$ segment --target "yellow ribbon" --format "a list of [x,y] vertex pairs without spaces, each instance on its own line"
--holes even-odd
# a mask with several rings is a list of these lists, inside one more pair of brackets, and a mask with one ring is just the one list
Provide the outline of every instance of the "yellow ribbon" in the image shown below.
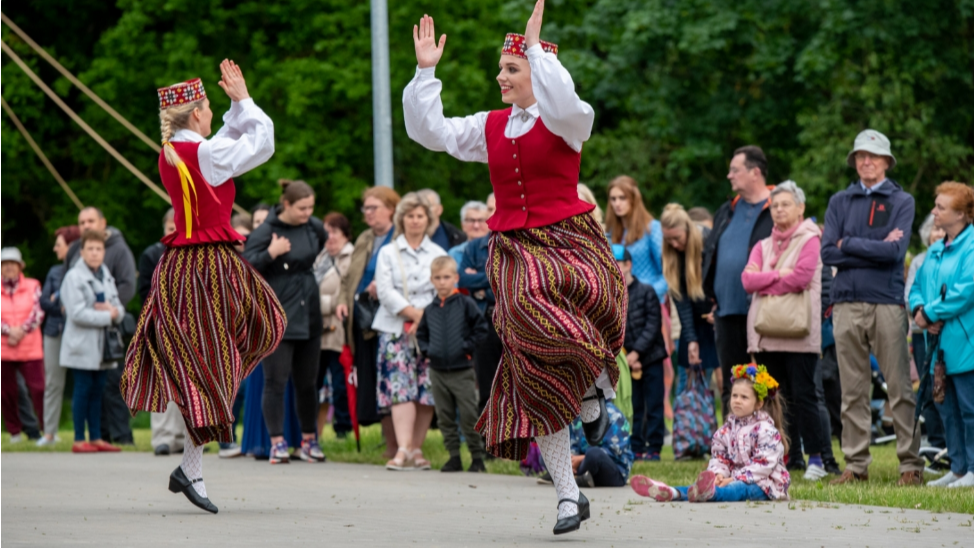
[[[195,184],[186,164],[180,159],[176,167],[180,176],[182,191],[186,232],[186,239],[192,239],[192,220],[195,214],[193,205],[198,201]],[[175,151],[173,146],[168,142],[165,144]],[[193,200],[190,199],[190,192],[192,192]]]

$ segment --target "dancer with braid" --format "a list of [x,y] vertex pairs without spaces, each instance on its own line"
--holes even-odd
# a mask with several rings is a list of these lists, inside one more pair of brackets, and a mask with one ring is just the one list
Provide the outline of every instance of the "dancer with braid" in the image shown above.
[[218,508],[209,501],[203,481],[201,460],[204,444],[213,441],[232,442],[232,404],[241,382],[259,362],[279,345],[286,328],[285,314],[272,289],[252,267],[240,258],[233,245],[244,240],[229,224],[236,190],[232,179],[266,162],[274,152],[273,123],[250,97],[240,68],[230,60],[222,61],[220,85],[231,99],[231,109],[223,116],[224,126],[208,141],[213,115],[200,78],[158,90],[163,149],[159,160],[160,177],[174,205],[177,231],[161,240],[167,247],[155,270],[150,291],[128,352],[121,390],[131,411],[164,412],[169,401],[176,402],[184,418],[188,434],[181,465],[171,473],[169,491],[183,494],[198,507],[215,514]]
[[588,443],[599,446],[609,423],[604,399],[613,397],[618,373],[615,357],[622,347],[627,303],[626,286],[602,229],[588,213],[595,207],[579,199],[577,191],[582,145],[590,136],[594,115],[592,107],[576,96],[573,81],[556,56],[558,46],[539,40],[544,2],[538,0],[524,35],[508,34],[500,58],[499,82],[502,102],[513,105],[507,109],[445,119],[440,94],[442,83],[433,75],[446,43],[445,34],[436,42],[433,19],[425,15],[413,31],[418,68],[403,97],[407,135],[430,150],[446,152],[460,160],[488,163],[498,209],[488,222],[491,229],[488,277],[497,300],[494,319],[504,350],[488,404],[478,424],[490,452],[506,459],[523,460],[532,439],[536,439],[559,496],[556,535],[580,529],[580,522],[590,517],[589,502],[579,491],[572,472],[569,425],[580,413]]

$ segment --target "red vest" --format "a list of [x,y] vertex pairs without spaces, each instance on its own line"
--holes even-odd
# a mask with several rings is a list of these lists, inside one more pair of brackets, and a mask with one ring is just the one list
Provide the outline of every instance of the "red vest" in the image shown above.
[[505,138],[504,131],[512,111],[508,109],[500,111],[491,111],[486,118],[485,137],[488,154],[488,166],[496,200],[496,210],[487,223],[492,231],[505,231],[547,226],[579,214],[592,211],[595,206],[580,200],[577,191],[581,154],[572,149],[562,138],[549,131],[540,118],[528,133],[515,139]]
[[[234,180],[230,179],[217,187],[211,186],[203,177],[199,169],[198,150],[200,142],[173,142],[172,145],[187,167],[193,183],[188,189],[188,193],[190,213],[187,217],[183,185],[178,170],[166,161],[164,153],[160,153],[159,168],[162,181],[172,201],[175,217],[176,231],[160,240],[168,246],[175,247],[211,243],[241,241],[245,239],[229,225],[235,196]],[[190,224],[187,230],[187,218]]]

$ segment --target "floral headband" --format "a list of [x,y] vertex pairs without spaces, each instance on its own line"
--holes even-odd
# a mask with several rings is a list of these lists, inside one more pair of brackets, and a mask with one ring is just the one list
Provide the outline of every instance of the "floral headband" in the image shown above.
[[777,381],[768,373],[765,365],[752,364],[745,365],[737,365],[732,368],[732,374],[734,379],[747,379],[751,381],[754,389],[759,401],[763,401],[768,398],[773,399],[777,393],[779,385]]

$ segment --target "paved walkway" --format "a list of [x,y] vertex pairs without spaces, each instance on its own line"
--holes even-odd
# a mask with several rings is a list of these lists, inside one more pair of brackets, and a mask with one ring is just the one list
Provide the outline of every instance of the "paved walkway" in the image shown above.
[[628,488],[587,490],[594,516],[577,532],[556,538],[551,534],[556,512],[553,488],[522,477],[424,472],[394,473],[372,466],[330,463],[319,465],[297,463],[279,467],[244,458],[227,461],[208,455],[203,458],[208,491],[221,513],[206,514],[166,490],[169,472],[179,463],[178,457],[162,458],[140,453],[101,455],[9,453],[2,455],[2,543],[5,547],[78,545],[117,546],[284,546],[289,545],[390,547],[539,546],[561,543],[611,547],[684,546],[829,546],[883,546],[974,546],[974,529],[971,516],[907,510],[802,503],[752,504],[660,504],[640,501]]

